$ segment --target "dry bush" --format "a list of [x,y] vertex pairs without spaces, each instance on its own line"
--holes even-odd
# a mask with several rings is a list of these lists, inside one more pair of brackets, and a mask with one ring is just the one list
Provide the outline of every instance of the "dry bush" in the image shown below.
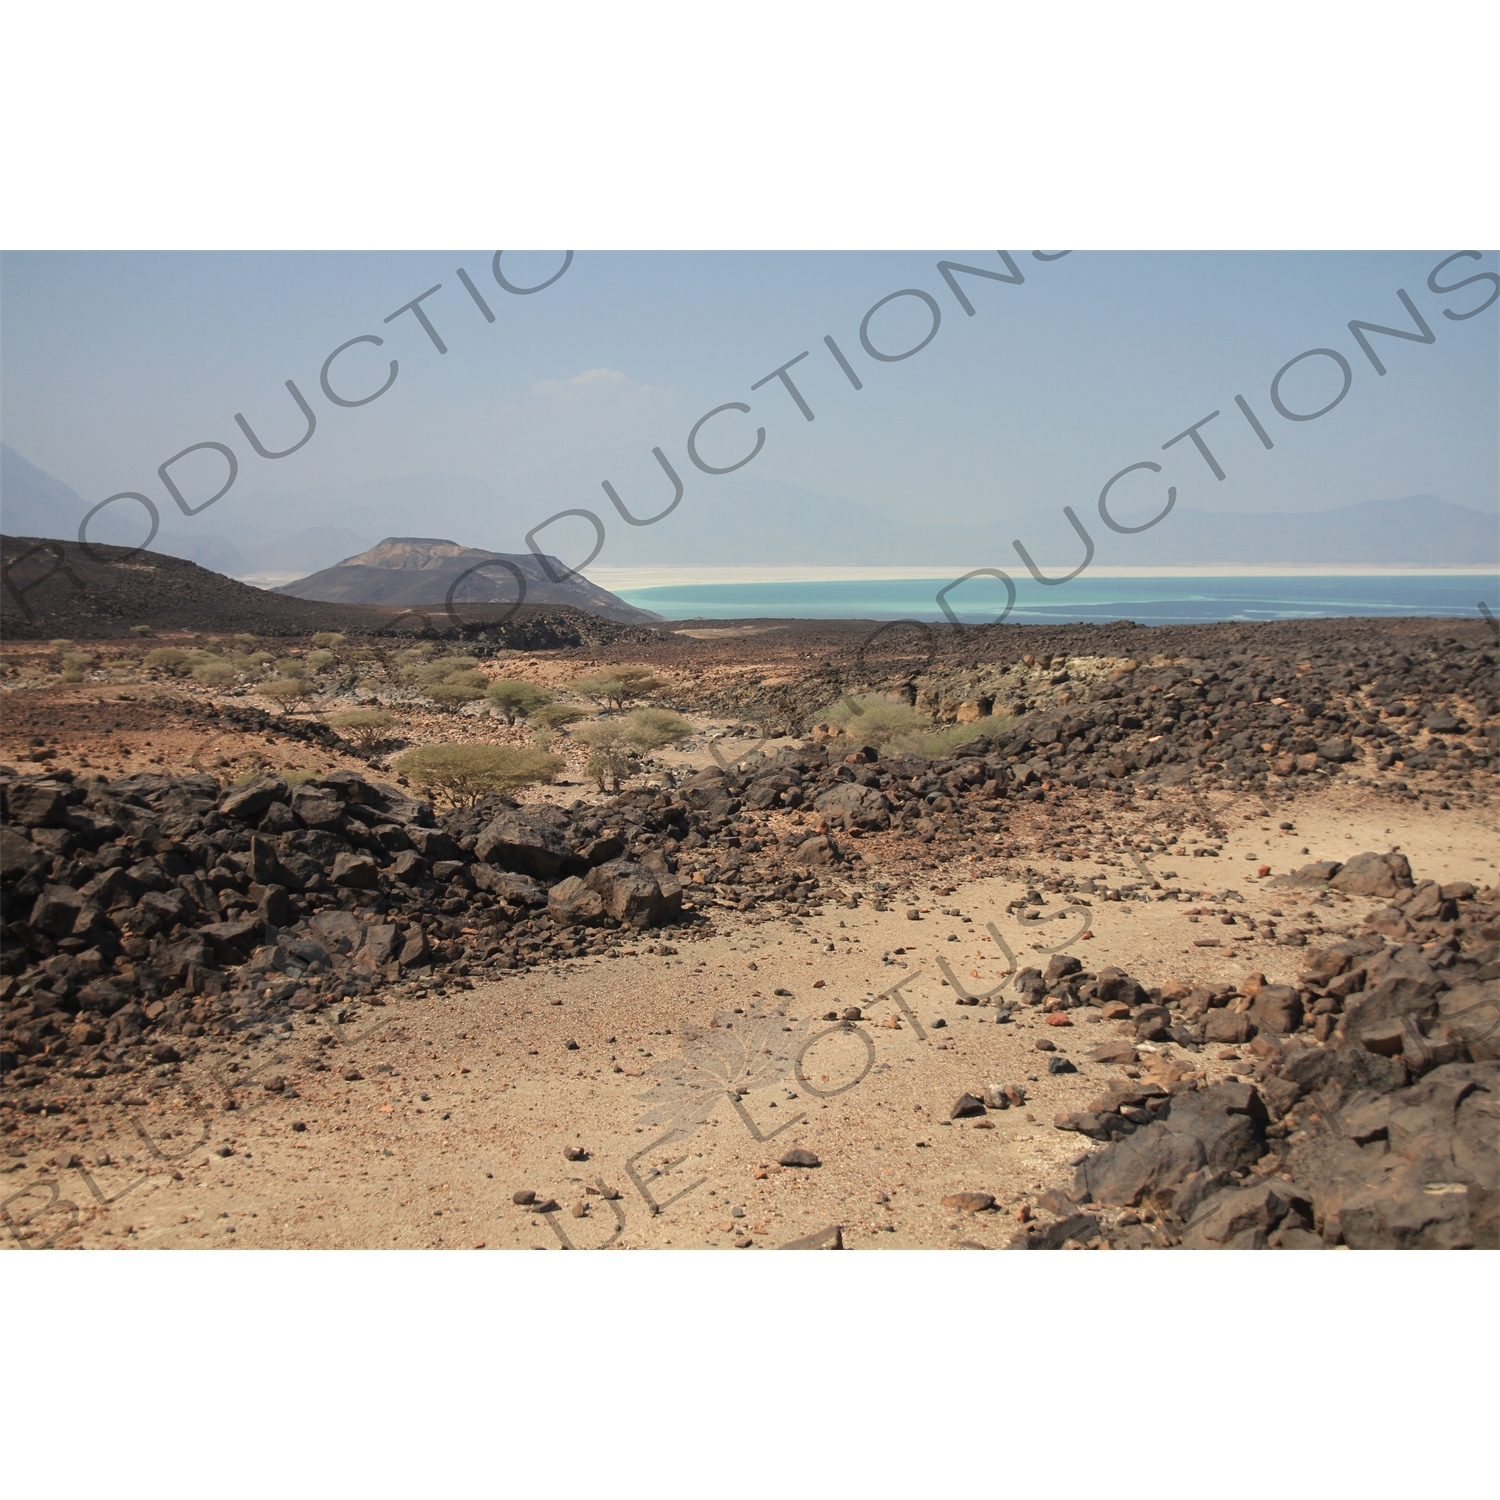
[[588,697],[614,708],[622,708],[626,702],[646,696],[667,685],[665,681],[654,676],[649,668],[625,666],[584,677],[573,684],[574,689]]
[[311,642],[314,647],[329,649],[345,646],[346,638],[342,632],[317,632],[311,638]]
[[829,711],[827,721],[831,727],[849,736],[853,742],[874,746],[886,754],[904,754],[923,759],[939,759],[955,746],[972,740],[981,734],[993,735],[1011,728],[1016,721],[1009,717],[995,716],[964,724],[938,725],[906,703],[890,700],[876,692],[846,701],[842,700]]
[[369,752],[384,740],[398,721],[390,714],[381,710],[354,710],[331,716],[328,722],[341,736],[362,751]]
[[215,687],[225,686],[235,680],[237,673],[233,662],[216,659],[208,661],[200,661],[192,667],[191,674],[195,681],[206,686]]
[[635,754],[626,747],[616,744],[600,744],[593,747],[585,765],[585,774],[595,781],[601,793],[609,791],[618,792],[622,783],[639,770],[639,761]]
[[293,711],[296,705],[306,700],[312,691],[310,685],[301,679],[293,677],[282,677],[258,686],[257,691],[260,695],[271,699],[287,711]]
[[585,768],[587,774],[596,781],[601,791],[618,790],[621,782],[638,772],[642,755],[689,737],[697,731],[688,721],[663,710],[641,709],[620,720],[601,720],[585,725],[576,731],[576,737],[589,746],[591,752]]
[[691,723],[672,712],[658,709],[642,708],[631,712],[623,722],[624,740],[641,752],[649,752],[690,738],[698,731]]
[[552,704],[554,700],[552,694],[533,684],[515,680],[501,679],[489,683],[485,694],[505,718],[507,724],[514,724],[518,717],[525,718]]
[[441,683],[426,690],[425,694],[436,706],[455,709],[466,703],[476,701],[485,697],[482,688],[460,680]]
[[574,705],[553,702],[534,710],[531,717],[549,729],[556,730],[564,728],[568,725],[589,717],[588,712]]
[[550,781],[565,765],[560,758],[533,750],[506,746],[478,745],[433,745],[407,752],[394,763],[396,770],[418,785],[441,793],[454,804],[466,805],[536,783]]
[[191,668],[192,659],[188,653],[178,648],[165,647],[152,650],[146,655],[144,664],[148,669],[161,671],[171,675],[186,675]]

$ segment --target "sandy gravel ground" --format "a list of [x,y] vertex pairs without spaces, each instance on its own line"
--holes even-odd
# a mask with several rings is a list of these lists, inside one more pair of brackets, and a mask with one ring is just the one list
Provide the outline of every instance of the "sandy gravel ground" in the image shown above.
[[[24,1159],[5,1162],[5,1212],[66,1247],[768,1248],[837,1224],[848,1248],[1001,1247],[1018,1229],[1018,1217],[1088,1144],[1052,1126],[1054,1113],[1086,1107],[1116,1068],[1087,1059],[1119,1027],[1083,1010],[1072,1027],[1043,1027],[1039,1010],[997,1025],[993,1008],[960,1005],[938,962],[974,994],[992,988],[1008,966],[988,924],[1024,967],[1059,946],[1093,970],[1112,962],[1151,983],[1294,977],[1303,949],[1265,940],[1245,919],[1309,939],[1356,926],[1374,903],[1290,888],[1255,872],[1399,846],[1418,878],[1495,880],[1495,810],[1397,807],[1351,784],[1263,812],[1255,802],[1210,798],[1229,835],[1216,859],[1146,855],[1144,881],[1122,852],[1064,861],[1036,856],[1030,882],[989,877],[920,887],[919,915],[833,905],[799,923],[717,913],[713,936],[671,947],[647,932],[617,959],[588,959],[418,998],[398,987],[383,1005],[290,1022],[282,1035],[238,1050],[211,1051],[76,1122]],[[1004,837],[1021,840],[1056,825],[1103,827],[1120,843],[1152,833],[1174,792],[1124,811],[1085,799],[1016,811]],[[1141,882],[1132,898],[1061,910],[1068,897],[1051,896],[1038,926],[1026,928],[1007,906],[1047,873]],[[1214,1079],[1236,1070],[1237,1058],[1167,1046],[1142,1048],[1142,1068],[1170,1078],[1200,1069]],[[1026,1105],[950,1122],[955,1098],[999,1082],[1023,1085]],[[939,1201],[958,1190],[994,1194],[996,1210],[960,1215]],[[1079,1071],[1050,1077],[1036,1042],[1046,1036]],[[779,1169],[776,1160],[794,1146],[815,1153],[822,1166]],[[849,1024],[822,1019],[853,1005],[863,1017]],[[1171,898],[1233,890],[1243,901]],[[538,1195],[531,1208],[511,1202],[525,1188]]]

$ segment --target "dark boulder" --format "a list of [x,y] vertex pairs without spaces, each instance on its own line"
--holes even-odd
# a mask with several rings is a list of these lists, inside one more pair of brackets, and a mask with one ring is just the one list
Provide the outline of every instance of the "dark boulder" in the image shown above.
[[356,889],[371,889],[377,887],[379,882],[379,872],[374,860],[367,855],[345,852],[339,854],[334,861],[331,877],[334,885]]
[[1134,1207],[1150,1197],[1160,1202],[1170,1202],[1170,1191],[1206,1164],[1205,1147],[1193,1134],[1156,1122],[1086,1158],[1076,1169],[1071,1196],[1077,1202],[1094,1202]]
[[1259,990],[1248,1014],[1257,1028],[1282,1035],[1296,1031],[1302,1024],[1304,1014],[1303,1005],[1297,990],[1290,985],[1264,985]]
[[1305,1212],[1309,1223],[1312,1210],[1311,1194],[1293,1184],[1279,1181],[1265,1181],[1242,1187],[1227,1187],[1208,1198],[1189,1223],[1182,1237],[1183,1248],[1257,1249],[1266,1247],[1268,1236],[1291,1212]]
[[1346,894],[1388,898],[1411,888],[1413,883],[1409,863],[1404,855],[1397,853],[1381,854],[1366,852],[1355,855],[1342,865],[1329,882],[1331,887]]
[[585,882],[588,888],[600,896],[609,915],[633,927],[642,928],[674,922],[680,918],[682,906],[682,888],[674,877],[626,860],[615,860],[590,870]]
[[235,786],[228,789],[219,801],[218,810],[223,816],[247,823],[255,822],[275,802],[288,802],[290,791],[286,782],[278,776],[268,774],[244,786]]
[[561,926],[598,926],[604,923],[608,914],[603,897],[578,877],[570,876],[555,884],[546,895],[548,915]]
[[8,881],[28,874],[39,867],[43,858],[41,851],[28,839],[9,827],[0,827],[0,879]]
[[68,804],[61,787],[49,782],[22,782],[11,783],[6,793],[6,809],[8,821],[29,828],[58,826],[63,823]]
[[481,830],[475,843],[474,854],[478,860],[541,879],[553,879],[570,867],[575,858],[565,838],[557,829],[517,811],[507,810],[496,817]]
[[511,905],[532,906],[547,904],[548,892],[536,881],[527,876],[504,870],[488,864],[477,863],[469,867],[474,886],[479,890],[484,891]]

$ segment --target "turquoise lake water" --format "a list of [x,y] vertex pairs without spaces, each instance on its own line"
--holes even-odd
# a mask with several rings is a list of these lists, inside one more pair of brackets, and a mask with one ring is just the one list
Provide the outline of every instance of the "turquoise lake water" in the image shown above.
[[[1278,620],[1338,616],[1444,616],[1481,618],[1480,601],[1500,617],[1500,574],[1479,572],[1472,575],[1347,577],[1339,576],[1256,577],[1092,578],[1087,574],[1057,587],[1040,585],[1024,574],[1015,581],[1016,601],[1007,619],[1019,623],[1097,622],[1127,619],[1143,624]],[[812,618],[943,620],[945,616],[936,595],[949,582],[940,578],[810,582],[728,583],[617,589],[620,598],[673,620],[705,619]],[[964,624],[993,621],[1007,603],[1005,585],[984,575],[962,584],[948,595],[948,606]]]

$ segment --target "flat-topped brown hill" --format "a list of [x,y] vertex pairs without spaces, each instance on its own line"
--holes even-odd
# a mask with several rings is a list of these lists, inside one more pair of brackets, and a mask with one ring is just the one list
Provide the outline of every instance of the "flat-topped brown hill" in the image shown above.
[[[439,603],[427,609],[303,599],[252,587],[178,558],[142,550],[91,544],[86,551],[76,542],[0,535],[0,635],[12,639],[106,639],[129,634],[134,626],[147,625],[161,632],[188,631],[223,634],[243,631],[266,636],[298,636],[320,631],[420,633],[426,629],[452,634],[454,626]],[[655,632],[614,622],[574,606],[529,602],[511,613],[508,605],[454,607],[464,623],[493,618],[488,634],[507,645],[525,649],[655,639]]]
[[518,601],[517,573],[524,580],[525,602],[538,605],[567,605],[623,623],[657,622],[661,617],[634,607],[581,576],[569,576],[564,564],[554,557],[544,559],[555,577],[549,577],[541,559],[531,553],[503,554],[465,546],[445,539],[388,537],[365,552],[277,589],[277,593],[305,600],[442,610],[452,588],[457,601],[505,606]]

